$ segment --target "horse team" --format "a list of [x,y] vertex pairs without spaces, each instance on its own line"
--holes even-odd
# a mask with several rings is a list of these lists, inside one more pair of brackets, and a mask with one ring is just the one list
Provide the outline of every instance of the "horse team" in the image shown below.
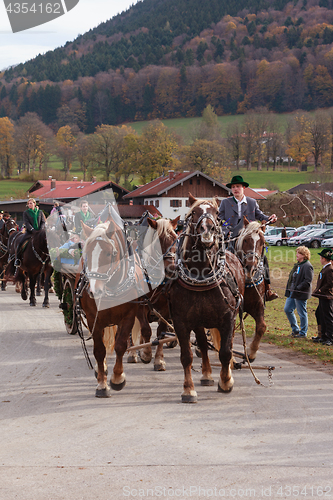
[[[264,248],[264,227],[257,222],[245,223],[232,252],[227,250],[218,216],[218,204],[216,200],[197,200],[190,194],[189,199],[191,206],[185,220],[184,230],[178,236],[175,231],[179,217],[172,221],[165,219],[149,220],[142,247],[138,248],[126,237],[126,233],[110,215],[105,222],[91,228],[82,222],[82,230],[86,237],[80,267],[76,280],[77,299],[86,319],[87,325],[93,339],[93,350],[97,365],[96,372],[97,380],[96,397],[105,398],[110,397],[111,389],[119,391],[125,386],[126,378],[124,373],[123,358],[132,332],[139,323],[143,342],[149,343],[151,336],[150,322],[156,318],[155,314],[172,323],[180,345],[180,357],[184,372],[184,384],[181,399],[185,404],[198,401],[192,377],[193,354],[190,345],[190,335],[193,330],[202,356],[201,386],[214,385],[208,352],[207,329],[211,331],[221,364],[218,386],[218,392],[228,393],[232,390],[234,382],[232,375],[232,350],[236,319],[240,310],[248,313],[255,319],[256,325],[255,335],[248,352],[250,360],[255,359],[261,338],[266,328],[264,317],[264,287],[261,268]],[[48,253],[45,231],[41,230],[34,234],[23,253],[21,267],[14,280],[22,281],[22,298],[26,300],[25,278],[28,274],[30,286],[30,304],[35,305],[34,288],[38,274],[43,272],[45,276],[45,298],[42,306],[48,307],[48,289],[52,268]],[[116,326],[113,342],[116,358],[109,386],[107,379],[106,350],[106,331],[110,331],[110,326]],[[2,228],[0,252],[5,245],[11,251],[17,237],[16,229],[13,222]],[[163,352],[159,345],[155,369],[164,369]],[[166,278],[154,283],[154,270],[162,266]],[[142,356],[145,363],[151,360],[151,348],[146,348]],[[6,270],[6,278],[13,277],[14,269],[11,261]],[[158,239],[160,251],[153,250],[153,238]],[[158,332],[166,328],[162,320],[159,324]],[[0,264],[9,257],[0,253]]]

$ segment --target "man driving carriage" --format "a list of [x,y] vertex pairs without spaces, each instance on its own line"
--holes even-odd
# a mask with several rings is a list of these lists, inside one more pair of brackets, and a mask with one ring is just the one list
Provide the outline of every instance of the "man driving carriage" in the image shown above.
[[[225,222],[222,228],[225,235],[230,237],[233,244],[243,226],[243,217],[245,216],[249,222],[256,221],[265,221],[273,223],[277,220],[277,216],[273,214],[270,216],[264,214],[260,209],[255,199],[245,196],[244,189],[250,185],[239,175],[235,175],[226,186],[231,189],[233,196],[222,199],[219,209],[219,218]],[[265,274],[264,278],[265,284],[265,290],[266,300],[270,301],[278,298],[278,295],[270,290],[270,279],[268,262],[266,256],[264,256],[264,264]],[[231,250],[233,251],[234,245],[231,244]]]

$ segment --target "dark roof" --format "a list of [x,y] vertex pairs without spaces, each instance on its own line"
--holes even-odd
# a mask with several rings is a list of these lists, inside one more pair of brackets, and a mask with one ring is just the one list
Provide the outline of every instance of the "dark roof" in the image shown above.
[[199,175],[214,183],[224,189],[229,193],[230,191],[225,185],[219,182],[205,174],[197,170],[193,172],[170,172],[170,174],[166,176],[161,176],[154,180],[144,185],[139,187],[133,191],[127,194],[122,198],[129,199],[133,198],[142,197],[159,196],[173,188],[179,184],[195,176]]
[[333,183],[328,183],[310,182],[312,183],[300,184],[299,184],[287,190],[288,193],[293,194],[297,192],[306,191],[313,191],[317,190],[324,191],[333,191]]

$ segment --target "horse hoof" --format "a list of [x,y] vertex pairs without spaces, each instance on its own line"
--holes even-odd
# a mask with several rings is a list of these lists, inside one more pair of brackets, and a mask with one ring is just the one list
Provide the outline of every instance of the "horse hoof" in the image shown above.
[[165,361],[164,363],[156,364],[154,364],[154,371],[166,371],[166,366]]
[[110,379],[110,385],[112,389],[116,391],[120,391],[125,387],[126,383],[126,378],[122,383],[118,384],[113,383]]
[[200,381],[202,386],[213,386],[214,384],[214,380],[210,379],[201,379]]
[[182,395],[181,398],[182,403],[197,403],[197,396],[191,395]]
[[225,390],[221,388],[220,384],[218,384],[218,388],[217,391],[223,393],[230,393],[232,391],[233,387],[232,385],[230,388],[229,388]]
[[109,388],[106,388],[102,389],[96,389],[95,397],[100,398],[109,398],[111,397],[111,393]]
[[143,353],[142,355],[140,351],[139,350],[139,355],[141,362],[145,364],[149,364],[150,363],[152,358],[151,356],[147,357],[145,357]]
[[36,302],[30,302],[30,306],[36,306]]
[[37,291],[36,294],[36,296],[41,296],[41,292]]
[[49,308],[50,307],[49,303],[43,303],[42,306],[44,308]]
[[28,297],[26,293],[21,293],[21,296],[22,300],[26,301]]
[[127,363],[132,364],[134,364],[138,362],[137,357],[137,355],[129,354],[128,358],[127,359]]
[[255,358],[249,358],[251,357],[248,358],[250,363],[253,363],[255,360]]

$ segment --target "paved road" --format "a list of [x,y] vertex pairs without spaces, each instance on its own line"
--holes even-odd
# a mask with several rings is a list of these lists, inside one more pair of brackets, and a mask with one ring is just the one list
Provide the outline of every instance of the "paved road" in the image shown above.
[[[333,381],[330,375],[258,352],[257,364],[275,364],[272,387],[257,386],[247,369],[234,373],[235,389],[229,394],[217,393],[216,387],[199,387],[200,372],[193,372],[199,399],[195,406],[180,403],[183,375],[179,360],[179,348],[166,350],[167,372],[155,373],[151,365],[126,365],[127,383],[125,389],[106,400],[95,399],[95,380],[84,359],[78,337],[66,334],[56,297],[51,295],[51,309],[41,309],[41,297],[36,308],[30,308],[10,286],[8,292],[0,292],[0,377],[1,383],[0,406],[0,500],[20,499],[25,500],[105,500],[129,498],[303,498],[333,498]],[[257,372],[263,383],[269,385],[265,372]],[[200,359],[194,358],[194,369],[200,370]],[[219,370],[214,367],[215,381]]]

